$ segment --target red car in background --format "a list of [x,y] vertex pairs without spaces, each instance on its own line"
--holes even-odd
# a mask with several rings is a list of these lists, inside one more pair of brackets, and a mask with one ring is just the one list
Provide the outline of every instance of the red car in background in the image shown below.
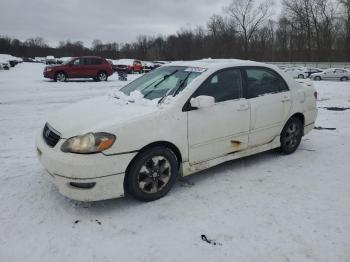
[[56,65],[50,66],[45,67],[43,74],[45,78],[49,78],[57,81],[63,82],[70,78],[92,78],[96,81],[107,81],[108,77],[113,74],[113,70],[111,64],[105,59],[101,57],[93,56],[83,56],[74,58],[60,65]]
[[136,73],[141,73],[143,72],[143,68],[142,63],[140,60],[128,59],[121,59],[117,61],[116,62],[115,70],[119,72],[125,72],[129,74]]

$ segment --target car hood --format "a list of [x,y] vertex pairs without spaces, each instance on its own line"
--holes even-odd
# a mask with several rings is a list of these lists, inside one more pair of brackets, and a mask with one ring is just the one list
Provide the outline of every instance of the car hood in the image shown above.
[[64,108],[51,115],[49,118],[48,123],[56,130],[61,133],[62,138],[69,138],[73,136],[84,134],[90,132],[109,132],[114,131],[112,129],[127,123],[157,112],[159,109],[158,105],[152,101],[144,99],[140,101],[136,101],[132,99],[126,99],[116,98],[111,95],[107,95],[102,97],[98,97],[80,102]]

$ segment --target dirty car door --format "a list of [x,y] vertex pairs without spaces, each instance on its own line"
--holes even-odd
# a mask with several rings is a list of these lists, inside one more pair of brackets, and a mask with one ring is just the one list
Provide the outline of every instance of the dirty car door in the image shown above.
[[248,136],[250,117],[250,110],[248,102],[243,95],[242,77],[240,69],[226,69],[218,72],[207,79],[196,91],[192,97],[203,95],[211,96],[215,98],[215,102],[214,106],[199,109],[190,107],[188,113],[188,130],[189,152],[189,157],[190,165],[225,155],[246,148],[248,143]]

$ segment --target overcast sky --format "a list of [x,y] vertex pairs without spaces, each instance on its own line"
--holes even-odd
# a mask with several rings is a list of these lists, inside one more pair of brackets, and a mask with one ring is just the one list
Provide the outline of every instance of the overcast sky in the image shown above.
[[0,0],[0,34],[18,38],[22,40],[38,36],[42,37],[51,45],[55,46],[61,40],[83,41],[85,45],[90,46],[93,39],[99,39],[104,42],[108,41],[125,42],[135,40],[138,35],[145,35],[152,36],[161,34],[166,35],[174,33],[182,27],[189,25],[194,28],[198,25],[204,26],[211,15],[215,13],[222,13],[222,7],[228,5],[231,0],[112,0]]

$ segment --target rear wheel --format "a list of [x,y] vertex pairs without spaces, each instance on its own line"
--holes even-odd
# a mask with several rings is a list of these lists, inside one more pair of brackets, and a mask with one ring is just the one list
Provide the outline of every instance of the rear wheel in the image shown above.
[[58,82],[65,82],[67,79],[66,74],[62,72],[59,72],[55,74],[54,80]]
[[348,77],[344,76],[340,78],[340,81],[348,81],[349,80]]
[[283,153],[288,154],[295,152],[299,145],[300,144],[303,133],[303,125],[300,119],[295,117],[293,117],[288,120],[283,129],[280,136],[281,149]]
[[140,153],[133,161],[128,171],[126,178],[126,183],[127,191],[134,197],[139,200],[147,202],[159,199],[168,193],[176,181],[178,173],[178,161],[175,154],[169,148],[163,147],[154,147]]
[[97,80],[100,81],[107,81],[108,77],[107,73],[103,71],[101,72],[99,72],[97,76]]
[[299,74],[298,77],[300,79],[304,79],[304,75],[303,74]]

